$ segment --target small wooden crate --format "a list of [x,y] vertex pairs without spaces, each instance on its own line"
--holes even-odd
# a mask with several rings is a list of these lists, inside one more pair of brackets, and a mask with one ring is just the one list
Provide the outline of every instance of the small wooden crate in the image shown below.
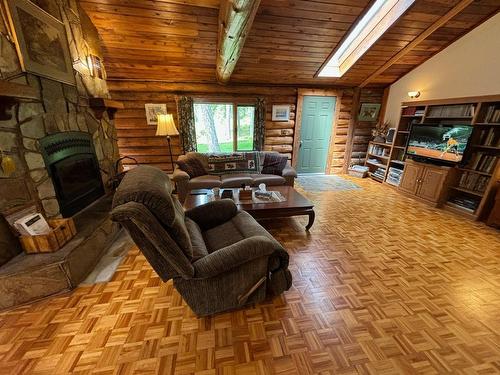
[[52,229],[50,233],[45,235],[27,236],[21,236],[20,239],[21,244],[26,253],[30,254],[33,253],[44,253],[55,252],[64,246],[70,239],[74,237],[76,233],[76,229],[72,218],[67,218],[65,219],[49,219],[48,222]]
[[252,200],[252,190],[248,190],[240,189],[239,192],[239,199],[242,200]]

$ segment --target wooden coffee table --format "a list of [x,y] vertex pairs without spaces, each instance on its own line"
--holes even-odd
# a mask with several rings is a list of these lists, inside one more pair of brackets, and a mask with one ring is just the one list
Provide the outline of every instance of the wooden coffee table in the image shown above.
[[[283,202],[255,203],[239,202],[237,189],[221,189],[221,195],[223,190],[233,190],[233,199],[238,207],[247,212],[256,219],[265,219],[298,216],[307,215],[309,219],[306,230],[310,229],[314,223],[315,215],[313,203],[296,191],[293,187],[287,186],[270,186],[268,191],[279,191],[287,200]],[[198,190],[193,194],[187,195],[184,205],[186,210],[202,205],[220,198],[215,198],[210,189],[206,190]]]

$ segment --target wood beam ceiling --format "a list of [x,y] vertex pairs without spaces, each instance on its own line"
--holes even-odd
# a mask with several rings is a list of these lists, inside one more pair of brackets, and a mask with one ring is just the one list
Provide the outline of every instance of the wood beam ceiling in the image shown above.
[[462,0],[444,15],[434,22],[431,26],[426,29],[412,41],[402,49],[395,55],[360,84],[360,87],[364,87],[370,83],[375,78],[381,74],[405,56],[413,50],[428,37],[438,29],[444,25],[454,17],[463,11],[467,7],[475,0]]
[[224,84],[228,82],[239,58],[247,36],[251,28],[261,0],[221,0],[219,11],[219,23],[216,68],[216,77],[218,82]]

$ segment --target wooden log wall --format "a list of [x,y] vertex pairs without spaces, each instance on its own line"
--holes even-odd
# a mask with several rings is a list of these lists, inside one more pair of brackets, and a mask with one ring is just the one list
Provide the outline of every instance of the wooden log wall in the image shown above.
[[[367,155],[368,143],[372,137],[372,131],[378,122],[355,121],[355,125],[353,134],[352,149],[349,162],[363,165]],[[384,89],[361,89],[359,105],[364,103],[382,103],[384,94]],[[356,111],[356,117],[359,112],[359,106]]]
[[[180,85],[156,82],[140,82],[108,81],[112,98],[124,102],[125,109],[117,112],[115,119],[120,155],[134,157],[139,164],[149,164],[169,172],[173,171],[169,155],[166,138],[155,136],[156,126],[147,125],[144,104],[149,103],[167,103],[167,112],[172,114],[178,125],[176,97],[183,95],[197,97],[218,98],[227,100],[260,96],[266,98],[266,128],[264,149],[268,151],[277,151],[286,155],[291,161],[295,134],[295,122],[297,99],[297,89],[289,87],[257,86],[222,86],[211,84]],[[329,173],[341,173],[345,164],[349,162],[350,156],[346,152],[350,126],[354,126],[353,158],[365,157],[371,129],[375,123],[351,123],[351,113],[353,102],[353,89],[343,89],[339,104],[338,116],[334,129],[330,168]],[[286,122],[272,122],[272,108],[273,104],[287,104],[291,106],[290,120]],[[363,89],[361,93],[361,102],[381,102],[382,90],[373,90]],[[172,148],[174,162],[182,152],[179,137],[172,137]],[[123,163],[126,169],[135,163],[126,159]]]
[[345,89],[341,91],[341,96],[337,101],[338,109],[338,113],[333,131],[333,145],[330,156],[330,160],[331,160],[329,173],[342,173],[343,166],[347,157],[346,154],[346,147],[348,140],[349,127],[351,126],[351,110],[353,102],[353,89]]

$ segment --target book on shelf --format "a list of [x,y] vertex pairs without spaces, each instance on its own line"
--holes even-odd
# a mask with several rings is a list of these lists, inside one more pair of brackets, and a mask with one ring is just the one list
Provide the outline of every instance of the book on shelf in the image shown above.
[[485,146],[491,146],[496,147],[500,146],[500,131],[492,127],[493,128],[487,129],[483,129],[480,134],[479,139],[479,144]]
[[499,107],[498,109],[496,105],[490,105],[487,110],[485,115],[484,122],[487,123],[495,123],[500,122],[500,109]]
[[405,116],[412,116],[416,114],[417,107],[404,107],[402,110],[402,115]]
[[468,168],[473,170],[488,173],[492,173],[495,167],[497,160],[497,156],[487,154],[483,152],[476,152],[473,156],[469,162]]
[[462,174],[457,187],[481,193],[485,191],[489,181],[491,177],[478,174],[471,172],[464,172]]
[[430,106],[427,117],[440,117],[444,118],[449,117],[470,117],[474,116],[475,107],[471,104],[467,104],[463,105],[446,105]]
[[448,202],[453,204],[454,205],[459,206],[468,210],[472,212],[474,212],[479,205],[479,200],[462,196],[457,196],[450,198]]

